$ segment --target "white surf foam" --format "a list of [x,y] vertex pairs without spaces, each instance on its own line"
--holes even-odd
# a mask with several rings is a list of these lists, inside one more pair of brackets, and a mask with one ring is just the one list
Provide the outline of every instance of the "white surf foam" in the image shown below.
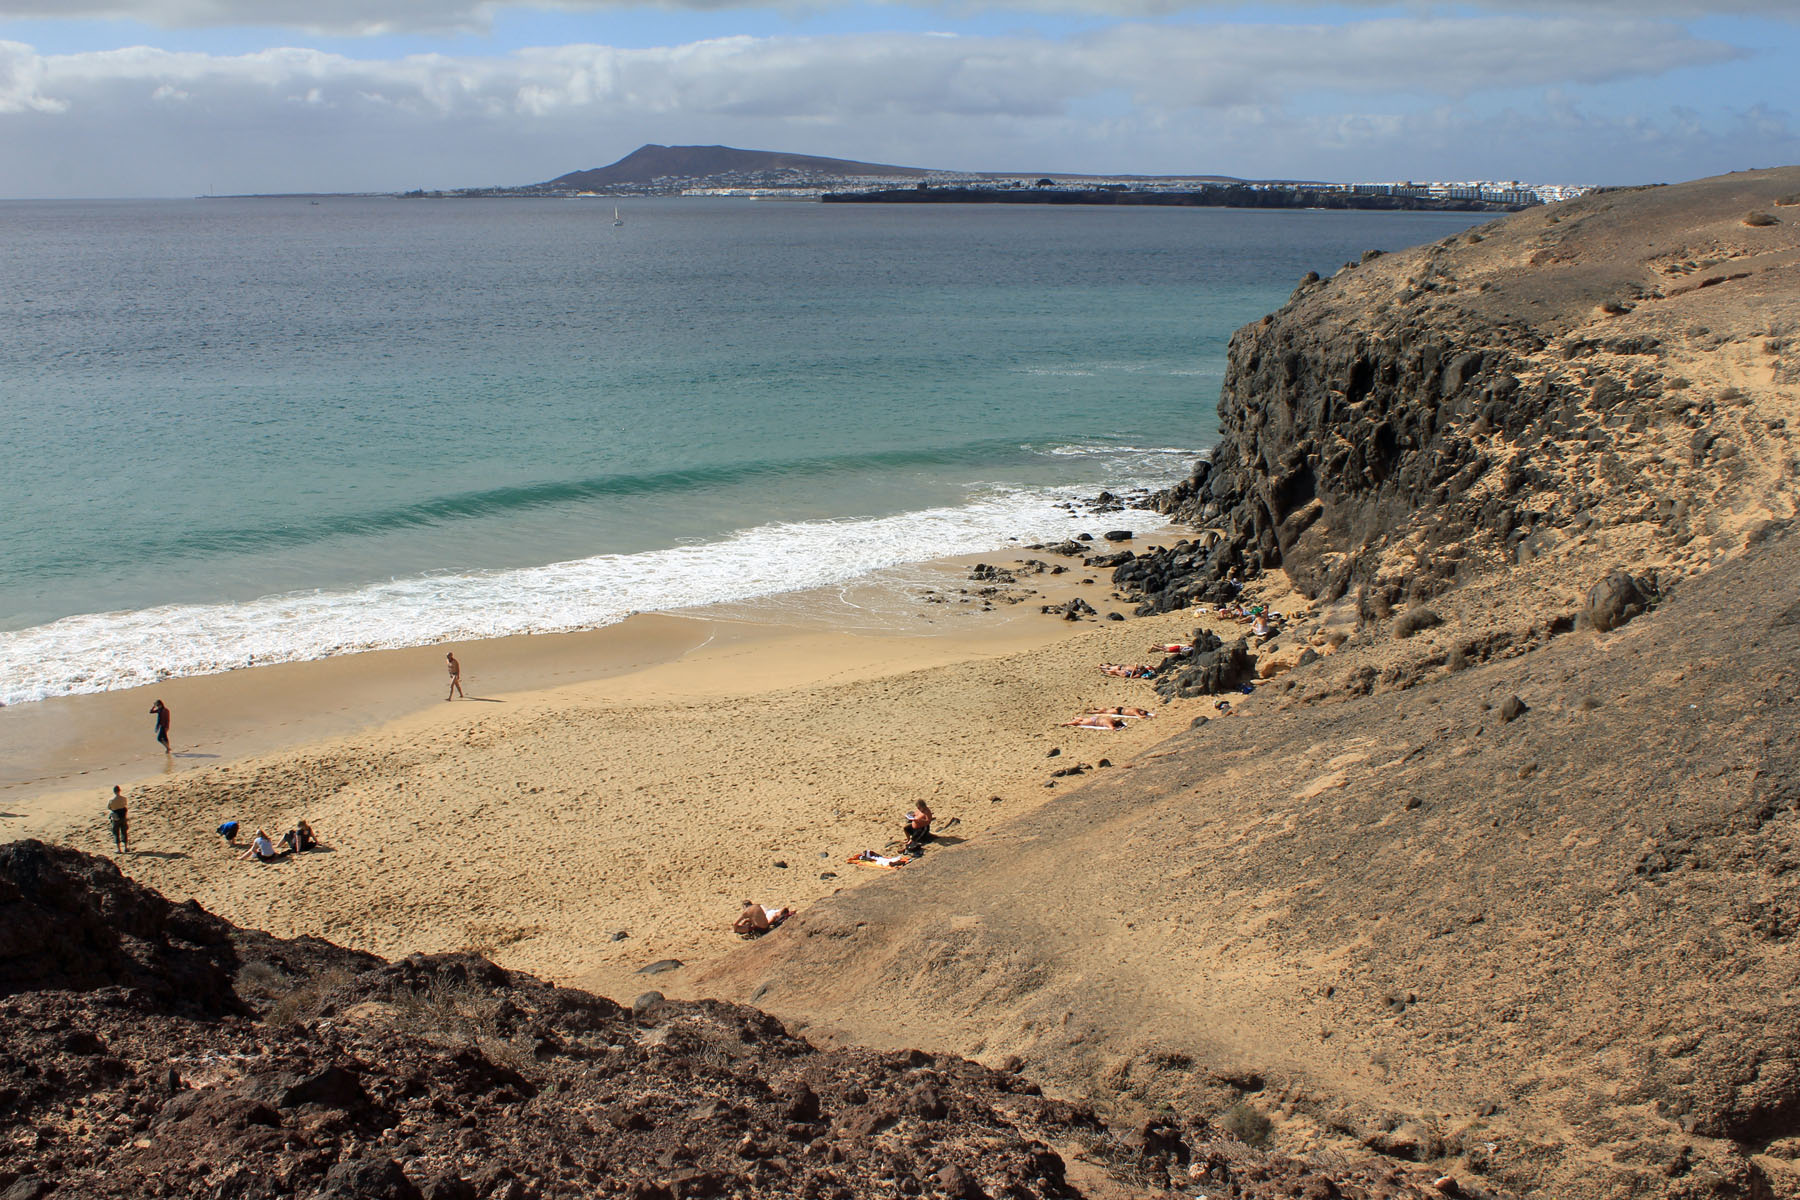
[[[730,602],[836,584],[908,562],[995,550],[1011,543],[1067,537],[1073,529],[1066,503],[1096,491],[1087,486],[1051,489],[989,488],[965,504],[868,519],[765,524],[716,541],[624,555],[605,555],[525,569],[411,577],[353,589],[287,593],[242,603],[169,605],[143,610],[76,615],[24,630],[0,633],[0,703],[11,705],[62,695],[118,690],[176,677],[216,673],[251,665],[316,659],[351,652],[523,634],[573,631],[610,625],[637,611],[664,611]],[[1060,447],[1048,453],[1085,453],[1122,468],[1113,489],[1160,485],[1186,469],[1170,470],[1173,459],[1192,462],[1193,451]]]

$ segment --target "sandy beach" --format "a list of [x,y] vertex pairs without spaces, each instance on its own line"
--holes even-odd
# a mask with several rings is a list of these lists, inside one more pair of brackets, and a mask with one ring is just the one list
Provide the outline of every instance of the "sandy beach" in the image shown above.
[[[193,898],[237,922],[284,935],[312,934],[386,955],[475,948],[507,965],[626,998],[652,984],[635,972],[665,958],[697,966],[739,945],[728,927],[741,899],[800,907],[882,873],[846,862],[857,851],[896,843],[905,810],[923,799],[937,812],[941,855],[1092,777],[1050,773],[1079,764],[1124,763],[1208,707],[1196,700],[1115,732],[1057,727],[1089,705],[1157,705],[1148,683],[1102,675],[1098,662],[1157,660],[1145,648],[1192,632],[1192,614],[1114,621],[1105,574],[1066,559],[1067,574],[1022,576],[1006,598],[983,597],[964,560],[936,564],[898,590],[888,581],[751,609],[639,617],[593,633],[456,645],[469,699],[444,703],[443,646],[245,670],[0,712],[9,779],[0,799],[6,836],[37,836],[94,851],[109,851],[102,800],[114,781],[128,786],[134,851],[118,859],[127,873],[177,899]],[[328,850],[269,866],[241,862],[213,831],[226,818],[277,835],[303,816],[317,828]],[[147,708],[153,692],[175,711],[173,758],[153,744]],[[1102,617],[1072,624],[1038,610],[1080,594]],[[686,970],[657,974],[654,986],[676,995]]]

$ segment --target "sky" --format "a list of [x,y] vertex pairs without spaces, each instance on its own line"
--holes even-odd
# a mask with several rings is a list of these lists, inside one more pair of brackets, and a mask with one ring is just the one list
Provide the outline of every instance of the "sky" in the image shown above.
[[729,145],[952,170],[1219,175],[1359,181],[1486,179],[1575,184],[1670,182],[1740,169],[1800,163],[1800,0],[1488,0],[1459,4],[1361,2],[1257,4],[1196,0],[537,0],[0,0],[0,198],[182,196],[208,192],[389,191],[529,183],[612,162],[645,143]]

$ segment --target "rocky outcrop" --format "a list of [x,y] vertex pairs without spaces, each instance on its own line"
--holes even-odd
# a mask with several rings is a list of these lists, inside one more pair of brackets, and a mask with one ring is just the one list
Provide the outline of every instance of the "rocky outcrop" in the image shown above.
[[311,940],[283,941],[236,928],[194,905],[172,905],[100,859],[31,841],[0,848],[0,1124],[0,1196],[112,1199],[205,1196],[250,1200],[482,1200],[754,1198],[939,1196],[981,1200],[1077,1200],[1083,1193],[1063,1155],[1082,1153],[1082,1178],[1103,1180],[1103,1194],[1139,1194],[1195,1181],[1254,1198],[1311,1194],[1418,1200],[1432,1194],[1427,1179],[1368,1163],[1323,1170],[1294,1157],[1266,1154],[1202,1120],[1113,1134],[1090,1108],[1047,1098],[1016,1070],[918,1051],[817,1050],[762,1011],[719,1002],[654,1001],[625,1008],[601,997],[545,984],[472,955],[413,956],[393,964]]
[[[1309,274],[1284,308],[1235,333],[1219,403],[1220,443],[1186,480],[1154,500],[1160,512],[1207,531],[1205,539],[1143,556],[1115,572],[1115,582],[1138,595],[1142,612],[1168,611],[1196,600],[1228,599],[1231,571],[1247,579],[1279,567],[1306,596],[1329,600],[1353,593],[1369,619],[1494,567],[1527,560],[1590,528],[1651,522],[1673,550],[1697,536],[1699,504],[1717,504],[1720,486],[1751,496],[1751,477],[1790,474],[1784,419],[1771,411],[1740,422],[1732,410],[1754,400],[1738,387],[1706,386],[1689,377],[1690,358],[1718,349],[1709,321],[1723,285],[1788,289],[1796,238],[1791,224],[1747,240],[1738,220],[1747,203],[1792,185],[1791,171],[1754,173],[1671,188],[1606,193],[1519,215],[1402,255],[1367,255],[1326,280]],[[1786,342],[1764,342],[1764,353],[1785,354]]]

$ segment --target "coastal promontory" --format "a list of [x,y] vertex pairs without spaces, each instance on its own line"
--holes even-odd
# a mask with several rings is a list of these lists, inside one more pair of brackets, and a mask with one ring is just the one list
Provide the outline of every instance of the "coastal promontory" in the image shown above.
[[[1175,736],[1000,835],[818,907],[794,932],[715,968],[711,986],[871,1045],[929,1042],[981,1057],[1017,1056],[1037,1078],[1118,1112],[1159,1113],[1197,1142],[1221,1121],[1267,1120],[1272,1143],[1299,1154],[1431,1164],[1454,1190],[1552,1196],[1788,1196],[1800,1194],[1800,1046],[1793,993],[1800,914],[1800,630],[1795,425],[1800,412],[1800,170],[1783,169],[1590,196],[1506,218],[1401,254],[1373,255],[1301,279],[1287,306],[1237,332],[1219,406],[1222,442],[1159,506],[1194,530],[1185,540],[1114,563],[1114,584],[1146,614],[1261,601],[1288,618],[1277,636],[1237,646],[1249,674]],[[1163,664],[1164,698],[1211,700],[1207,670],[1178,656]]]

